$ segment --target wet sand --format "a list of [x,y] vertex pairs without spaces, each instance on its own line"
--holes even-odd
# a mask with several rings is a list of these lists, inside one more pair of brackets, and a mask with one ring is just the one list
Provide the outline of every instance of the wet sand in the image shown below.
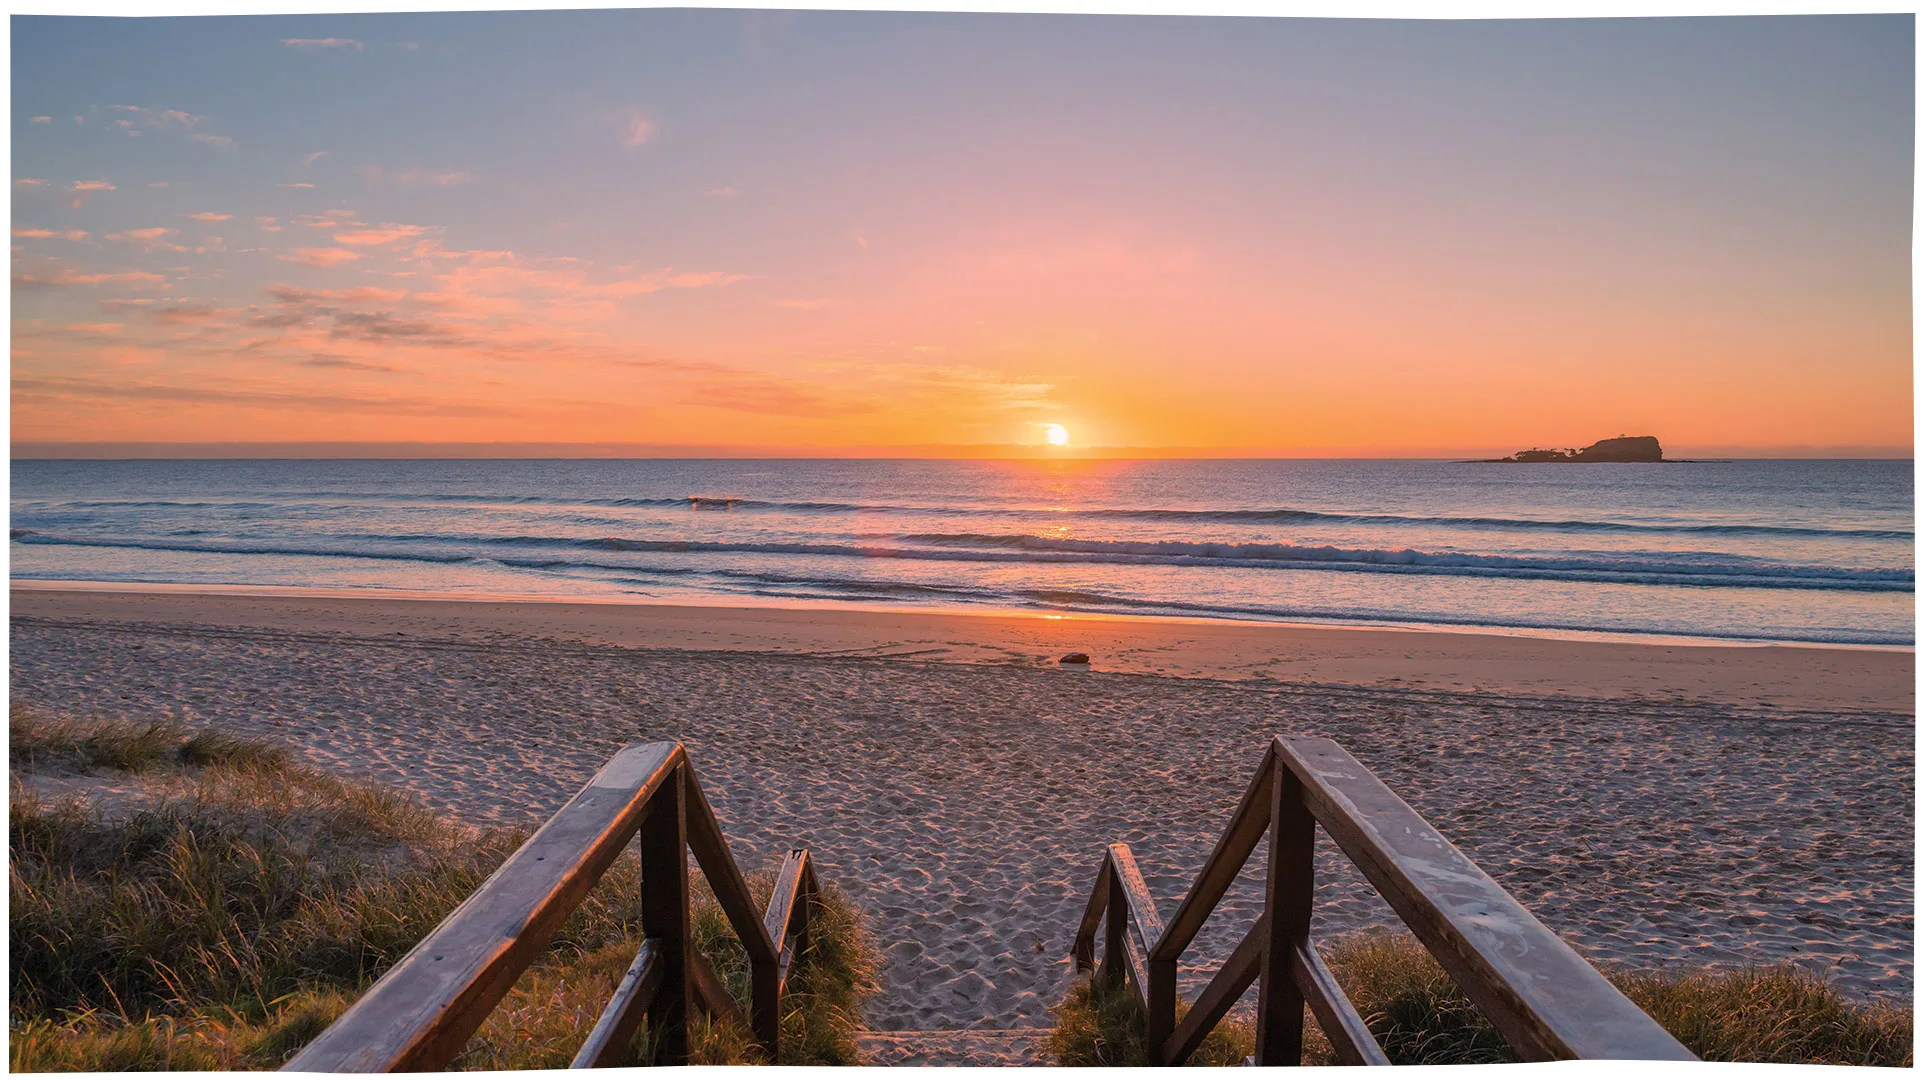
[[[16,701],[138,718],[170,715],[285,740],[324,768],[402,786],[445,814],[476,823],[524,823],[554,810],[623,743],[683,739],[743,863],[766,864],[791,843],[811,846],[826,874],[867,909],[887,960],[887,988],[868,1016],[878,1029],[1040,1026],[1068,970],[1066,953],[1102,844],[1129,840],[1165,914],[1189,885],[1273,732],[1334,736],[1546,922],[1596,958],[1641,964],[1799,961],[1829,966],[1846,990],[1864,996],[1911,997],[1913,935],[1913,653],[1683,646],[1127,620],[228,596],[14,589],[10,683]],[[1392,914],[1324,840],[1316,922],[1323,934],[1393,922]],[[1258,901],[1250,871],[1188,955],[1196,982],[1219,962],[1252,920]],[[1093,652],[1096,671],[1066,669],[1048,661],[1071,648]]]

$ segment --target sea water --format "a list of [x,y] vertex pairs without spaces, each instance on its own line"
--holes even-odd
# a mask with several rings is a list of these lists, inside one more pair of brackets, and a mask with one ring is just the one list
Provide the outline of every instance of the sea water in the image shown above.
[[18,579],[265,586],[674,603],[832,604],[960,610],[1007,609],[1205,618],[1903,646],[1914,644],[1914,473],[1912,461],[1741,460],[1703,463],[1538,465],[1386,460],[900,461],[876,460],[265,460],[261,461],[15,461],[12,466],[12,577]]

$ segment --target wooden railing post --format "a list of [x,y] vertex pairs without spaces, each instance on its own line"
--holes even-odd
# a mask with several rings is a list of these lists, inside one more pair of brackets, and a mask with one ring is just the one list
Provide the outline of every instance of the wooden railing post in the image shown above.
[[1269,821],[1269,860],[1264,900],[1269,933],[1261,956],[1255,1061],[1258,1066],[1301,1064],[1305,1000],[1293,967],[1295,944],[1305,945],[1310,928],[1314,883],[1313,849],[1316,823],[1308,807],[1301,779],[1286,765],[1277,761]]
[[1105,942],[1100,971],[1103,986],[1110,991],[1121,989],[1127,977],[1128,965],[1125,959],[1128,911],[1124,890],[1120,887],[1110,855],[1104,863],[1103,872],[1108,879],[1107,905],[1105,921]]
[[656,946],[662,970],[661,982],[648,1013],[649,1029],[655,1049],[654,1064],[686,1065],[689,1054],[691,905],[686,828],[686,768],[682,764],[654,796],[640,832],[642,928],[645,938]]

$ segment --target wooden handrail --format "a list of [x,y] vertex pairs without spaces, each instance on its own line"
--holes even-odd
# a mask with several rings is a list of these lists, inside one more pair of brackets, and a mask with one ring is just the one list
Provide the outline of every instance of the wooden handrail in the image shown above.
[[[1106,943],[1098,972],[1110,980],[1126,979],[1146,1007],[1148,1064],[1182,1064],[1249,988],[1258,983],[1256,1064],[1299,1064],[1305,1010],[1311,1010],[1342,1064],[1388,1064],[1386,1056],[1310,942],[1316,825],[1333,838],[1524,1060],[1595,1058],[1692,1061],[1690,1053],[1335,742],[1326,739],[1280,736],[1269,743],[1253,779],[1193,885],[1163,928],[1127,845],[1109,845],[1074,942],[1073,957],[1080,971],[1094,969],[1093,939],[1105,915]],[[1264,835],[1269,847],[1264,912],[1177,1025],[1178,960],[1245,865]]]
[[[649,1024],[656,1059],[673,1065],[687,1061],[688,1017],[692,1006],[750,1029],[773,1062],[778,1060],[780,1001],[794,957],[806,947],[808,907],[818,889],[806,850],[790,852],[765,913],[758,910],[680,743],[661,742],[625,747],[476,890],[283,1069],[306,1072],[438,1071],[450,1063],[607,869],[638,834],[643,945],[572,1063],[575,1068],[619,1065],[642,1022]],[[752,971],[752,1019],[747,1018],[691,939],[690,848],[747,954]]]

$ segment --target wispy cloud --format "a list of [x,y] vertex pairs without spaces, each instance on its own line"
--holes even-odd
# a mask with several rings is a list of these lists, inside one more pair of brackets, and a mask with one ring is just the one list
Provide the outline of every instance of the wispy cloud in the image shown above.
[[647,143],[655,133],[655,125],[645,113],[635,109],[624,117],[622,123],[622,143],[629,148],[636,148]]
[[181,215],[192,220],[206,224],[220,223],[231,219],[232,215],[226,213],[212,212],[195,212]]
[[152,227],[107,234],[104,239],[112,242],[125,243],[139,248],[144,251],[164,250],[176,252],[185,252],[186,248],[172,242],[167,238],[176,234],[177,230],[166,227]]
[[333,237],[337,243],[353,246],[379,246],[391,244],[421,236],[430,230],[425,226],[384,223],[378,226],[337,233]]
[[473,180],[472,173],[461,171],[435,171],[417,167],[395,171],[376,164],[361,166],[359,173],[371,183],[389,183],[406,186],[423,186],[450,187],[466,184]]
[[90,234],[83,230],[56,230],[40,228],[25,228],[17,227],[12,230],[12,236],[16,238],[29,238],[44,239],[57,238],[75,242],[83,242],[87,240]]
[[14,179],[14,185],[17,187],[33,189],[43,189],[49,187],[49,181],[44,178],[23,177]]
[[34,124],[52,124],[52,116],[35,116],[30,118],[29,123]]
[[264,231],[273,232],[281,231],[282,227],[278,222],[277,217],[267,216],[261,216],[255,218],[256,225]]
[[358,52],[364,49],[363,43],[354,39],[330,37],[326,38],[284,38],[280,42],[283,46],[301,51],[316,52],[331,50],[346,50]]
[[276,186],[285,189],[313,189],[315,184],[308,182],[297,182],[295,183],[282,183]]
[[731,197],[738,194],[737,189],[731,186],[724,186],[710,189],[703,193],[705,197],[712,198],[718,198]]
[[298,262],[317,267],[330,268],[362,258],[359,253],[340,248],[301,248],[278,256],[280,260]]
[[303,387],[241,386],[184,386],[64,377],[16,375],[11,382],[14,394],[89,399],[113,399],[180,404],[247,405],[283,408],[305,415],[315,409],[412,415],[458,416],[499,416],[506,410],[491,405],[402,397],[389,394],[362,395],[317,394]]
[[301,162],[301,167],[305,167],[310,165],[321,157],[327,156],[328,152],[323,150],[310,153],[303,158]]
[[11,279],[15,289],[32,289],[71,286],[121,285],[138,288],[163,286],[166,280],[163,275],[141,271],[82,273],[67,269],[60,269],[51,274],[20,273]]
[[184,134],[192,141],[219,147],[228,147],[234,144],[230,136],[213,134],[204,129],[212,122],[208,117],[176,109],[158,109],[141,106],[116,104],[103,108],[91,107],[87,116],[76,117],[76,121],[85,124],[90,117],[112,114],[111,126],[129,135],[137,135],[146,130]]
[[67,190],[72,194],[71,205],[75,210],[81,208],[89,196],[101,192],[109,192],[118,190],[113,184],[105,180],[97,181],[78,181],[71,184]]

